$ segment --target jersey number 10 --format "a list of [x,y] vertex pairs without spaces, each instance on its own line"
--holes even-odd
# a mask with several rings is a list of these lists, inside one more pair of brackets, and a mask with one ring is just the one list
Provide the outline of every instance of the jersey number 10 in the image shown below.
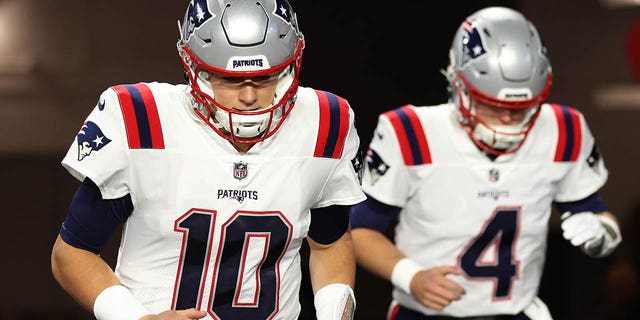
[[[221,226],[219,236],[213,234],[217,212],[204,209],[193,209],[175,221],[174,231],[182,233],[182,247],[173,296],[172,309],[179,310],[193,307],[200,308],[205,290],[208,271],[212,272],[210,288],[210,296],[207,310],[214,319],[268,319],[278,311],[281,286],[281,277],[279,265],[290,243],[292,235],[292,226],[280,212],[248,212],[238,211]],[[210,260],[212,254],[216,255],[214,261]],[[218,250],[214,253],[210,252],[214,249]]]

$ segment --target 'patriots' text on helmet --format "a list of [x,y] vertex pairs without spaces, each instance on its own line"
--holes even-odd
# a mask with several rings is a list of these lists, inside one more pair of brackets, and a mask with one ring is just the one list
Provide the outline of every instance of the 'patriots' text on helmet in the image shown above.
[[[478,11],[471,15],[462,23],[454,37],[450,51],[450,64],[445,73],[448,79],[452,95],[452,100],[457,108],[457,119],[475,143],[485,151],[496,155],[515,152],[522,144],[535,122],[542,104],[548,96],[552,80],[552,72],[550,63],[546,55],[546,50],[534,25],[527,20],[522,14],[512,9],[501,7],[490,7]],[[489,125],[477,117],[475,107],[477,103],[508,109],[526,109],[526,115],[521,123],[513,125]]]
[[[183,23],[179,25],[181,36],[177,44],[179,54],[189,79],[197,114],[202,118],[219,134],[230,141],[248,143],[261,141],[273,135],[281,125],[294,104],[298,87],[298,79],[304,46],[304,38],[298,27],[296,16],[287,0],[192,0],[185,14]],[[250,111],[241,111],[217,102],[209,81],[210,71],[224,76],[255,77],[278,74],[278,82],[273,104],[265,109]]]

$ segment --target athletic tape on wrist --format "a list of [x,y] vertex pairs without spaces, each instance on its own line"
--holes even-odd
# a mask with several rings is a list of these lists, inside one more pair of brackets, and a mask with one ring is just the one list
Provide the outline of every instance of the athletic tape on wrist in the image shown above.
[[150,313],[131,293],[128,289],[121,285],[114,285],[103,290],[97,297],[94,303],[93,311],[97,320],[134,320],[139,319]]
[[400,289],[409,294],[411,294],[410,284],[412,279],[419,271],[423,270],[423,267],[406,257],[397,262],[394,267],[392,271],[391,278],[391,283],[396,287]]
[[316,316],[318,320],[340,320],[344,319],[351,320],[353,319],[356,303],[354,293],[351,287],[345,284],[333,283],[323,287],[314,295],[314,304],[316,311]]

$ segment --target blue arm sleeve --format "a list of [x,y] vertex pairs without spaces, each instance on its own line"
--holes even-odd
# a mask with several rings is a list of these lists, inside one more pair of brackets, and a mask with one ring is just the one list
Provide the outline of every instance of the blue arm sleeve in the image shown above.
[[600,195],[595,193],[586,198],[581,200],[570,202],[554,202],[554,204],[560,213],[561,214],[568,211],[572,214],[588,211],[595,213],[609,210],[604,201]]
[[350,214],[350,221],[352,229],[359,228],[367,228],[372,229],[384,234],[389,226],[390,223],[396,219],[402,208],[385,204],[369,196],[368,196],[366,200],[352,207]]
[[98,254],[104,245],[117,227],[129,217],[133,209],[133,205],[129,195],[117,199],[103,200],[100,191],[96,184],[88,178],[85,178],[72,199],[67,216],[60,229],[60,236],[69,245]]
[[329,244],[338,240],[347,230],[349,226],[349,211],[351,206],[333,205],[323,208],[311,209],[311,222],[308,234],[310,238],[319,243],[324,244]]

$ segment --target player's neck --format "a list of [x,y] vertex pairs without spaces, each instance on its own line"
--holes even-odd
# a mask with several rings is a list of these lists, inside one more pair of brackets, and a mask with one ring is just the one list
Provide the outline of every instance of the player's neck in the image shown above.
[[244,154],[256,143],[247,143],[231,142],[231,143],[238,152],[242,154]]
[[498,154],[492,153],[487,150],[486,150],[479,145],[477,144],[479,143],[474,142],[475,145],[479,150],[481,152],[488,158],[493,162],[494,161],[502,154]]

